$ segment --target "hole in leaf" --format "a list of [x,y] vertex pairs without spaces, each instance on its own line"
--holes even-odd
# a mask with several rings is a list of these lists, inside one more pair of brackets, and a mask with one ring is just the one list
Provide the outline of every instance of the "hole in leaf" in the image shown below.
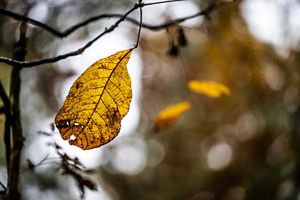
[[59,128],[65,128],[70,126],[70,122],[67,118],[67,120],[62,120],[58,121],[56,125],[58,129]]
[[74,141],[76,138],[76,136],[72,134],[69,139],[70,141]]

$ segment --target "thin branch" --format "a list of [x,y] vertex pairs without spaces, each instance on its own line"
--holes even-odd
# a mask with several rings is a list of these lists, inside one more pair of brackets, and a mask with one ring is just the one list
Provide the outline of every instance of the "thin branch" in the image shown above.
[[128,15],[141,6],[143,5],[141,4],[136,4],[128,11],[110,27],[105,29],[103,32],[87,43],[82,47],[77,50],[68,53],[53,57],[39,60],[31,61],[19,61],[7,58],[0,57],[0,62],[2,62],[13,66],[22,67],[31,67],[48,63],[53,63],[69,57],[78,55],[82,53],[95,42],[104,35],[108,33],[113,31]]
[[4,139],[6,159],[7,169],[9,166],[9,162],[11,150],[10,140],[11,140],[10,130],[11,126],[11,104],[8,96],[5,91],[5,90],[1,81],[0,82],[0,96],[4,105],[3,107],[5,116],[4,134]]
[[[72,26],[63,31],[60,31],[48,25],[36,20],[19,14],[0,8],[0,14],[5,16],[10,17],[16,20],[23,21],[41,28],[46,31],[57,37],[62,38],[66,37],[78,29],[89,24],[89,23],[94,22],[101,19],[112,18],[120,18],[124,15],[122,14],[102,14],[89,18],[86,20]],[[133,19],[128,20],[131,21],[134,23],[137,22]]]
[[[10,157],[8,169],[7,191],[6,192],[5,200],[17,200],[21,199],[21,195],[18,188],[19,184],[21,159],[21,153],[23,146],[23,139],[24,141],[21,122],[20,103],[21,81],[21,68],[14,67],[11,74],[10,93],[12,100],[12,132],[12,141],[11,139],[12,147],[12,151]],[[24,61],[27,53],[26,48],[27,40],[26,36],[27,28],[27,24],[24,22],[22,22],[19,29],[19,40],[15,43],[14,47],[13,58],[20,61]],[[27,9],[26,13],[29,11]]]
[[[134,49],[138,48],[140,38],[142,26],[143,20],[142,22],[143,17],[142,12],[142,7],[140,7],[139,10],[140,14],[139,25],[137,37],[136,43],[134,47]],[[142,0],[139,0],[140,5],[142,2]]]
[[[126,19],[128,15],[137,9],[144,6],[143,2],[136,4],[120,18],[110,27],[105,29],[102,33],[97,36],[82,47],[74,51],[64,54],[48,58],[30,61],[19,61],[12,59],[4,57],[0,57],[0,62],[2,62],[12,66],[19,67],[27,68],[36,66],[44,64],[54,63],[67,58],[81,54],[89,47],[100,38],[104,35],[108,33],[113,31],[116,27],[117,28],[120,23]],[[195,14],[185,17],[175,19],[159,25],[149,25],[143,24],[140,26],[153,30],[159,30],[164,29],[168,27],[185,21],[194,18],[204,15],[208,15],[210,13],[216,8],[216,4],[212,3],[205,9]],[[134,23],[136,23],[139,25],[141,24],[135,20],[134,19]]]
[[146,3],[143,4],[146,6],[155,5],[167,3],[172,3],[177,2],[186,1],[188,0],[167,0],[165,1],[161,1]]
[[[102,14],[95,16],[89,18],[81,22],[70,27],[63,31],[60,31],[46,24],[36,20],[20,14],[12,12],[3,8],[0,8],[0,14],[4,16],[12,18],[16,20],[25,22],[41,28],[57,37],[62,38],[66,37],[75,31],[84,26],[88,25],[88,24],[102,19],[111,18],[122,18],[124,14]],[[185,1],[187,0],[166,0],[168,1],[163,1],[148,3],[144,3],[139,5],[139,7],[151,6],[154,5],[167,3]],[[126,17],[125,20],[132,23],[136,25],[137,25],[141,24],[136,20],[132,18]],[[143,24],[142,26],[145,28],[151,28],[151,25]]]
[[59,37],[61,37],[62,32],[60,32],[53,28],[43,23],[20,14],[12,12],[3,8],[0,8],[0,14],[4,16],[9,17],[16,20],[28,23],[34,25],[43,29]]
[[5,191],[6,189],[6,188],[2,182],[0,180],[0,185]]
[[2,101],[4,105],[3,107],[4,111],[10,108],[10,101],[8,96],[5,91],[4,87],[0,79],[0,96]]
[[5,112],[5,108],[6,107],[2,106],[0,108],[0,114],[6,113]]

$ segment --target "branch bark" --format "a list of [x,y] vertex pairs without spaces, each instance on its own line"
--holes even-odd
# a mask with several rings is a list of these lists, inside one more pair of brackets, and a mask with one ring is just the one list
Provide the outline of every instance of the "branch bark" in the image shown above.
[[4,135],[4,140],[6,153],[6,157],[7,169],[9,168],[9,163],[11,148],[10,143],[11,135],[10,131],[11,127],[11,104],[9,98],[6,93],[2,83],[0,80],[0,96],[2,100],[3,104],[3,111],[5,115]]
[[[8,172],[8,180],[6,193],[5,200],[19,200],[21,197],[18,187],[19,181],[19,177],[20,163],[21,153],[23,146],[23,139],[24,141],[22,130],[20,112],[20,100],[21,78],[21,72],[22,68],[16,67],[12,68],[11,81],[11,88],[12,108],[12,115],[13,113],[12,122],[12,151],[10,157]],[[20,26],[19,38],[18,42],[14,45],[14,49],[13,58],[19,61],[24,61],[26,54],[26,43],[27,41],[26,36],[27,24],[23,21]]]

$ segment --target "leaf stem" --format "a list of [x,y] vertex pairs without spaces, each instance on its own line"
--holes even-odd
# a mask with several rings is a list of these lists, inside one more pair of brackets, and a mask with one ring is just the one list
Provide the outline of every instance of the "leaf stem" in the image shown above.
[[[139,7],[139,11],[140,13],[139,18],[140,16],[139,23],[138,32],[137,37],[136,44],[135,44],[133,49],[139,48],[138,47],[140,38],[142,25],[143,22],[142,17],[143,19],[142,12],[142,7]],[[139,0],[139,4],[142,4],[142,0]]]

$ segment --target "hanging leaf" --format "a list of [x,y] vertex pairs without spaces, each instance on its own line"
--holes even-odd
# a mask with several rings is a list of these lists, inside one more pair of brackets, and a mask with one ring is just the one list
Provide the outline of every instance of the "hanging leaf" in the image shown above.
[[173,124],[174,124],[179,117],[183,115],[186,111],[190,109],[191,105],[189,102],[185,101],[186,102],[182,102],[175,105],[170,106],[161,111],[156,119],[155,124],[154,131],[157,132],[168,128]]
[[169,50],[168,50],[167,54],[172,57],[177,57],[179,54],[180,53],[179,50],[178,46],[173,42],[175,41],[171,41],[169,46]]
[[179,27],[177,30],[177,39],[179,46],[184,47],[186,47],[188,45],[188,41],[184,31],[183,27]]
[[190,90],[194,92],[199,93],[215,98],[221,97],[223,94],[226,95],[230,95],[230,89],[225,85],[212,81],[205,81],[191,80],[193,81],[189,81],[188,86]]
[[62,107],[55,118],[56,127],[58,128],[61,135],[64,140],[69,140],[70,145],[75,145],[85,150],[99,147],[107,143],[116,137],[120,131],[122,118],[127,114],[130,104],[132,98],[131,83],[129,75],[126,66],[130,57],[132,49],[121,51],[108,57],[98,60],[85,71],[73,84],[66,98]]

